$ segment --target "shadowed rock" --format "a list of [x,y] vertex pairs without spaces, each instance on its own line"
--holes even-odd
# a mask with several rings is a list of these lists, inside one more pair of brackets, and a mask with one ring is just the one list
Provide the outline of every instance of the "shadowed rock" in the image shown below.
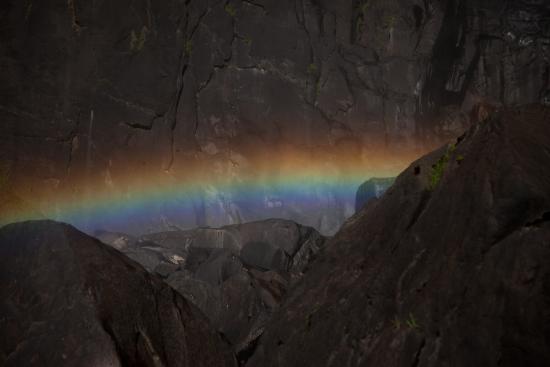
[[0,229],[0,366],[156,366],[233,366],[234,362],[226,347],[199,311],[157,277],[149,274],[140,266],[113,249],[67,225],[49,221],[37,221],[9,225]]
[[454,144],[442,148],[418,160],[402,173],[382,198],[368,205],[346,223],[342,229],[327,245],[309,271],[287,297],[285,303],[273,317],[247,366],[415,366],[547,366],[550,356],[550,173],[547,167],[550,160],[550,110],[536,105],[521,108],[502,110],[471,129]]
[[262,333],[266,323],[282,301],[289,286],[302,276],[310,262],[321,248],[325,239],[312,228],[302,226],[290,221],[273,219],[214,229],[210,228],[200,228],[195,230],[166,232],[145,236],[137,240],[125,235],[103,232],[98,235],[150,270],[162,276],[172,286],[201,309],[232,344],[240,360]]

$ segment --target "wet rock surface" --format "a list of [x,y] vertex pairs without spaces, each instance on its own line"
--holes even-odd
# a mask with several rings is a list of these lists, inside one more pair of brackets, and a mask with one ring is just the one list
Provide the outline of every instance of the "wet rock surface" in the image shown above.
[[284,298],[288,289],[301,277],[324,244],[325,238],[312,228],[301,226],[293,222],[276,219],[219,228],[202,228],[186,231],[165,232],[136,238],[122,234],[102,232],[95,233],[98,238],[118,249],[150,271],[159,275],[170,285],[203,311],[213,324],[231,344],[240,361],[246,358],[264,329],[265,325]]
[[0,365],[5,366],[203,366],[236,366],[228,347],[210,325],[202,313],[156,276],[150,275],[138,264],[111,248],[67,225],[49,221],[36,221],[9,225],[0,229]]
[[[157,179],[172,178],[177,184],[195,170],[206,177],[257,177],[263,162],[285,154],[304,157],[304,166],[313,155],[328,163],[322,170],[344,175],[363,161],[382,159],[386,163],[394,157],[407,157],[461,134],[473,121],[477,121],[479,106],[547,102],[549,86],[548,59],[550,46],[548,1],[372,0],[337,1],[278,0],[232,1],[3,1],[0,9],[0,160],[9,163],[10,178],[24,200],[70,192],[74,199],[86,197],[87,190],[125,191],[127,177],[137,171]],[[156,231],[171,227],[167,223],[190,227],[224,225],[280,215],[315,227],[324,233],[335,233],[345,218],[353,213],[353,191],[348,198],[337,195],[331,187],[319,187],[319,195],[312,195],[321,204],[312,209],[293,202],[267,183],[259,204],[250,208],[213,179],[210,187],[198,189],[196,210],[185,217],[151,209],[150,217],[135,227],[147,225]],[[389,163],[391,170],[403,162]]]
[[546,169],[550,156],[550,110],[538,105],[500,111],[472,128],[454,144],[439,149],[411,164],[380,199],[369,204],[347,222],[337,235],[330,240],[311,268],[289,295],[268,326],[247,366],[391,366],[545,366],[550,359],[550,261],[550,172]]

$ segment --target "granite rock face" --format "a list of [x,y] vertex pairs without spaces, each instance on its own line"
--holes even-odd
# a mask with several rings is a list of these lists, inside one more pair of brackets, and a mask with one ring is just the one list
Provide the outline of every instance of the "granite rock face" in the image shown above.
[[360,211],[362,207],[371,201],[380,198],[387,189],[392,185],[396,178],[371,178],[359,186],[357,190],[355,201],[355,208],[356,212]]
[[0,7],[0,93],[3,97],[0,106],[0,161],[8,166],[10,180],[23,200],[38,200],[62,194],[76,200],[100,190],[127,196],[128,176],[134,185],[140,176],[179,184],[195,171],[212,185],[197,189],[197,210],[185,217],[151,209],[152,229],[168,228],[167,222],[186,227],[198,225],[216,226],[263,218],[262,212],[274,207],[285,217],[309,224],[326,233],[333,233],[354,210],[354,190],[343,198],[331,187],[319,187],[314,197],[320,204],[311,209],[287,199],[266,182],[258,207],[251,209],[230,194],[212,177],[230,181],[261,177],[263,170],[277,173],[283,156],[301,157],[304,168],[315,158],[323,162],[323,171],[333,171],[336,178],[364,166],[366,180],[371,162],[379,161],[390,171],[398,171],[409,158],[462,133],[470,124],[484,118],[495,106],[546,101],[549,88],[549,6],[547,1],[375,0],[311,1],[306,0],[202,1],[88,1],[68,0],[23,1],[6,0]]
[[502,110],[471,129],[455,143],[435,151],[415,162],[401,174],[382,198],[367,205],[346,223],[336,236],[329,241],[309,271],[287,297],[285,303],[273,317],[247,366],[420,366],[545,366],[550,359],[550,173],[546,168],[550,157],[550,109],[536,106]]
[[96,236],[141,264],[148,270],[161,276],[165,281],[199,308],[232,345],[235,353],[241,361],[246,358],[263,332],[265,325],[284,298],[289,287],[301,277],[324,244],[325,238],[312,228],[304,227],[290,221],[278,220],[268,220],[218,228],[202,228],[185,231],[173,231],[148,235],[138,238],[118,233],[98,232]]
[[67,225],[49,221],[37,221],[7,225],[0,230],[0,365],[5,366],[149,366],[235,366],[235,361],[228,348],[197,308],[191,305],[158,277],[150,275],[140,266],[113,249]]

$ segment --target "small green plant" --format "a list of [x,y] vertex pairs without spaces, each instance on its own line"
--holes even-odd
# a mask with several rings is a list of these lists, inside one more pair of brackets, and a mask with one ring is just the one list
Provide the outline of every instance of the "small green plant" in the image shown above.
[[405,322],[405,323],[409,329],[415,329],[419,328],[419,323],[418,325],[417,321],[412,313],[409,313],[409,316]]
[[187,40],[184,45],[184,51],[185,55],[190,56],[192,52],[193,48],[193,42],[191,40]]
[[433,167],[432,172],[430,176],[429,189],[434,190],[439,183],[444,173],[450,159],[450,155],[455,151],[456,147],[453,143],[448,148],[446,152],[436,163]]
[[393,15],[387,15],[383,18],[383,22],[384,28],[393,28],[395,25],[397,21],[397,20],[396,16],[392,14]]
[[456,162],[459,163],[461,163],[464,159],[465,158],[461,155],[458,155],[456,158]]
[[146,41],[147,37],[148,30],[146,26],[145,27],[144,25],[138,35],[135,31],[136,30],[132,30],[130,37],[130,50],[133,52],[138,52],[142,50]]
[[391,322],[395,330],[400,330],[404,327],[406,327],[409,329],[416,329],[420,328],[420,326],[412,313],[409,313],[408,317],[404,322],[400,320],[396,315],[394,318]]
[[314,63],[310,63],[307,68],[307,73],[310,75],[316,75],[318,71],[318,68],[316,64]]
[[237,13],[236,10],[232,4],[228,3],[229,4],[226,4],[224,8],[227,13],[232,17],[235,17]]

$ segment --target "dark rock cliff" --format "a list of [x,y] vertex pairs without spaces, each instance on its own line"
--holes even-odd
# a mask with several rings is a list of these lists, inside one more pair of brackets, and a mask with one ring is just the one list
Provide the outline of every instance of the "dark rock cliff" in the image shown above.
[[[0,7],[0,122],[0,160],[9,166],[10,178],[23,198],[36,200],[67,191],[77,199],[96,189],[123,190],[129,170],[180,182],[195,170],[205,177],[251,177],[263,168],[263,162],[290,152],[294,155],[319,158],[344,175],[358,164],[380,160],[393,170],[411,157],[460,134],[470,123],[484,117],[495,106],[546,101],[549,87],[549,1],[378,0],[305,0],[153,1],[5,0]],[[282,213],[289,218],[304,221],[327,233],[334,232],[353,209],[353,198],[340,198],[327,187],[322,194],[327,205],[312,210],[294,205]],[[209,210],[200,209],[229,196],[215,183],[208,193],[197,190],[198,209],[191,218],[168,218],[181,225],[222,225],[240,221],[240,203],[226,203]],[[257,219],[253,212],[243,220]],[[272,189],[266,185],[266,199]],[[275,162],[269,171],[278,171]]]
[[331,240],[273,318],[247,366],[416,366],[546,366],[550,357],[550,171],[545,169],[550,158],[550,108],[530,107],[503,110],[471,129],[454,144],[441,148],[415,162],[401,174],[382,198],[369,204],[347,222],[338,234]]
[[115,250],[67,225],[46,221],[11,224],[0,229],[0,365],[5,366],[175,366],[235,366],[234,359],[228,348],[199,311],[157,277],[149,275],[144,269]]

